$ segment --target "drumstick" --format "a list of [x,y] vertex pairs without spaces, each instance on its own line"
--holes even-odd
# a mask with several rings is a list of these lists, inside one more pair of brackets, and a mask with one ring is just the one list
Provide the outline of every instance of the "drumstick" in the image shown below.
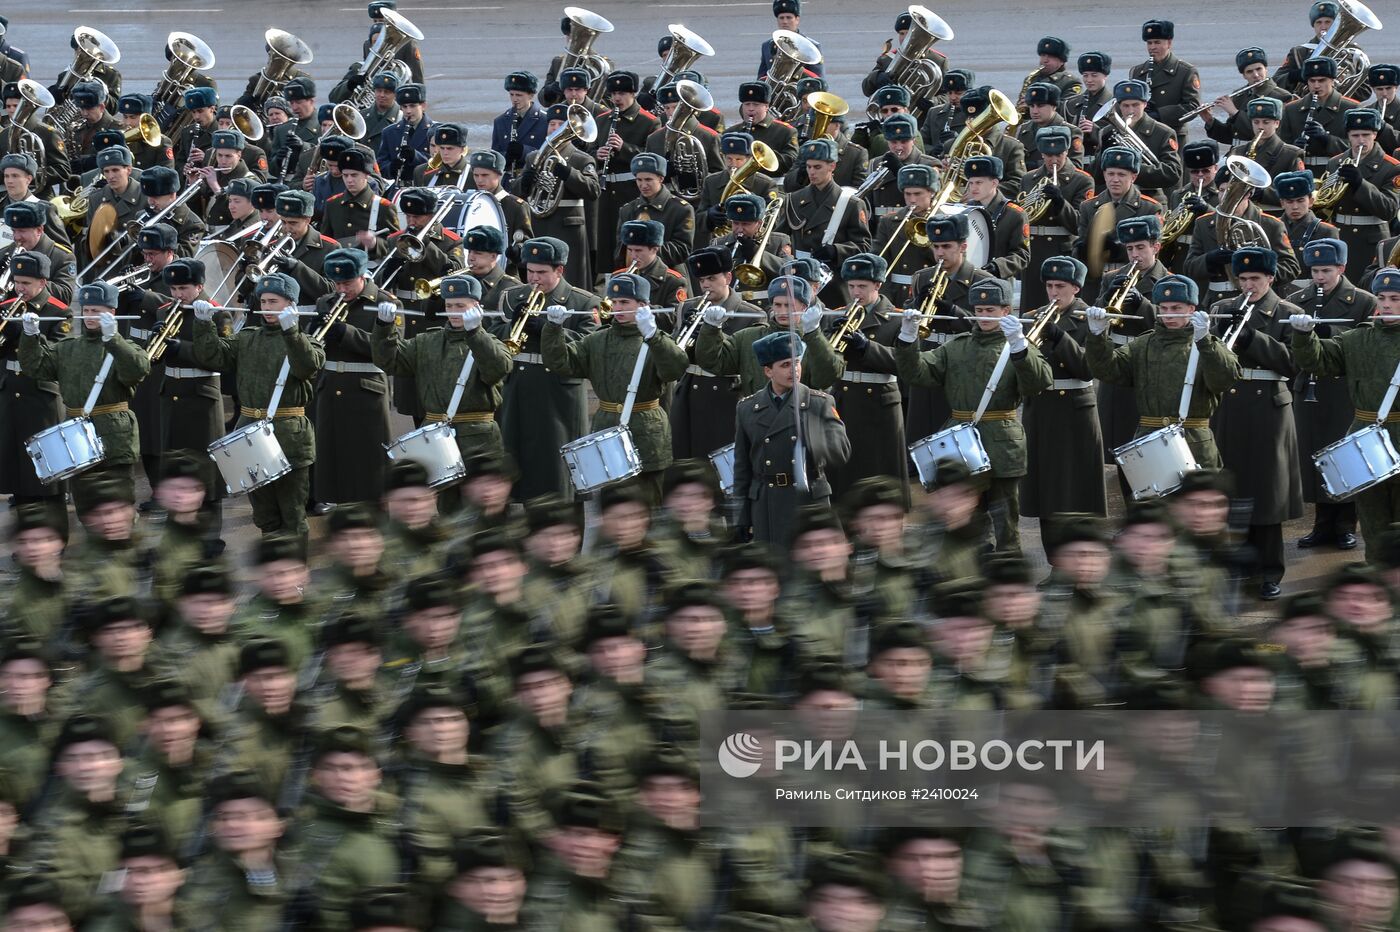
[[[470,312],[457,311],[446,311],[442,312],[438,312],[432,316],[442,317],[457,318],[463,317]],[[504,312],[493,311],[491,312],[482,312],[481,317],[505,318]],[[422,316],[422,312],[411,312],[405,311],[401,313]]]
[[[1116,319],[1121,320],[1144,320],[1144,316],[1127,314],[1107,313],[1104,318],[1112,320]],[[1084,319],[1087,315],[1082,311],[1074,311],[1069,316],[1079,319]],[[1033,320],[1038,318],[1021,318],[1024,320]]]
[[[71,321],[75,316],[69,315],[67,316],[40,316],[29,319],[43,322],[60,321]],[[140,315],[114,315],[111,319],[118,320],[140,320],[144,318]],[[89,318],[95,320],[99,318]]]
[[1315,324],[1336,324],[1361,323],[1370,320],[1400,320],[1400,315],[1372,315],[1361,319],[1345,318],[1311,318],[1311,322]]

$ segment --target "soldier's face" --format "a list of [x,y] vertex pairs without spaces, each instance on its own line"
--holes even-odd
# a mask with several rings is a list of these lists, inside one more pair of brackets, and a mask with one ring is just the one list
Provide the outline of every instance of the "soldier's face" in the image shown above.
[[534,96],[524,91],[512,90],[508,93],[512,108],[518,111],[527,110]]
[[1338,265],[1313,265],[1309,270],[1310,277],[1315,284],[1328,291],[1336,287],[1345,271],[1345,267]]
[[1347,135],[1349,147],[1363,155],[1369,152],[1375,143],[1377,134],[1369,130],[1350,130]]
[[1212,490],[1203,490],[1174,497],[1171,501],[1170,510],[1174,518],[1188,533],[1201,537],[1209,537],[1225,530],[1229,511],[1229,499],[1224,493]]
[[612,316],[617,323],[627,325],[634,324],[636,312],[644,304],[636,299],[619,297],[614,299],[612,307]]
[[1030,627],[1037,619],[1041,593],[1031,585],[1012,582],[1004,582],[989,586],[985,592],[983,613],[989,620],[1010,628],[1021,629]]
[[12,200],[21,200],[27,195],[32,177],[26,172],[17,168],[6,168],[3,173],[3,182],[7,193]]
[[514,550],[500,550],[480,554],[471,562],[470,577],[472,584],[485,594],[494,597],[517,593],[528,571],[527,565]]
[[123,765],[122,757],[117,748],[107,741],[95,740],[75,743],[67,747],[60,755],[57,764],[58,774],[80,795],[86,796],[108,792],[114,787]]
[[374,91],[375,108],[380,111],[385,111],[395,104],[395,91],[381,88]]
[[341,177],[348,192],[353,195],[357,195],[363,191],[368,183],[368,176],[366,173],[351,169],[341,169]]
[[1001,318],[1006,316],[1010,309],[1009,307],[986,305],[982,305],[973,307],[974,317],[980,330],[989,333],[999,329]]
[[386,492],[382,499],[386,513],[391,520],[412,530],[426,526],[437,512],[436,495],[432,490],[425,487],[406,487]]
[[1315,31],[1315,36],[1320,38],[1330,29],[1334,21],[1332,17],[1320,16],[1312,24]]
[[336,281],[332,283],[334,289],[337,294],[354,299],[361,294],[365,288],[366,279],[360,276],[356,276],[352,278],[344,281]]
[[460,876],[452,885],[451,890],[453,896],[471,911],[484,917],[491,923],[514,924],[523,903],[527,886],[524,873],[514,867],[480,867]]
[[881,120],[887,119],[894,115],[908,112],[904,106],[899,104],[888,104],[880,107],[879,114]]
[[432,759],[451,754],[458,754],[466,750],[470,730],[467,716],[459,709],[437,707],[426,709],[417,715],[408,729],[408,738],[418,752]]
[[17,714],[28,715],[35,714],[43,709],[46,694],[52,683],[51,674],[46,664],[37,659],[20,658],[12,660],[0,667],[0,699],[6,709]]
[[488,193],[496,191],[500,187],[501,174],[489,168],[477,168],[472,171],[473,180],[479,190]]
[[1320,98],[1326,98],[1331,94],[1335,82],[1333,78],[1324,76],[1315,76],[1308,78],[1307,84],[1310,94],[1316,95]]
[[1246,67],[1241,73],[1247,83],[1252,84],[1258,83],[1268,77],[1268,73],[1267,66],[1263,63],[1259,62],[1255,62]]
[[1141,100],[1123,100],[1118,103],[1117,109],[1120,115],[1129,123],[1134,123],[1144,115],[1146,111],[1146,102]]
[[280,559],[266,563],[259,567],[258,578],[258,586],[263,595],[274,602],[289,604],[300,601],[309,580],[309,569],[303,561],[291,559]]
[[71,932],[73,925],[61,907],[45,903],[40,903],[12,909],[6,918],[4,928],[5,932]]
[[881,902],[868,891],[862,888],[828,883],[820,887],[811,895],[807,908],[807,912],[814,928],[820,932],[875,932],[879,927],[885,912]]
[[1159,242],[1152,240],[1142,240],[1128,243],[1124,247],[1127,258],[1143,271],[1150,269],[1156,262],[1161,247]]
[[618,111],[623,111],[629,108],[635,101],[635,93],[627,91],[614,91],[609,96],[610,101]]
[[131,172],[131,167],[120,165],[113,165],[102,168],[102,176],[117,193],[124,192],[129,181]]
[[740,108],[741,117],[745,122],[760,123],[766,119],[769,111],[769,104],[757,101],[746,101],[741,103]]
[[273,846],[283,833],[284,827],[275,810],[268,802],[255,798],[228,800],[220,804],[214,812],[213,831],[216,844],[222,850],[230,854],[240,854],[265,850]]
[[1320,890],[1323,899],[1332,906],[1344,926],[1354,928],[1383,926],[1388,921],[1396,903],[1397,878],[1394,869],[1386,865],[1366,860],[1355,859],[1345,861],[1329,869]]
[[725,633],[726,623],[723,613],[717,608],[710,606],[686,606],[670,613],[665,620],[665,628],[668,639],[688,657],[707,658],[714,656]]
[[314,99],[304,98],[290,100],[289,103],[293,114],[297,119],[302,120],[312,117],[318,108]]
[[794,560],[803,568],[818,574],[844,573],[851,551],[851,545],[843,531],[827,528],[807,532],[795,541],[792,549]]
[[184,881],[185,875],[175,862],[167,858],[158,856],[126,858],[122,863],[125,879],[121,893],[123,901],[136,908],[169,903]]
[[1372,631],[1386,624],[1393,609],[1388,593],[1382,586],[1365,583],[1352,583],[1334,587],[1327,595],[1327,608],[1330,615],[1349,626],[1364,631]]
[[411,123],[417,124],[424,117],[425,105],[421,103],[407,103],[401,105],[401,111],[404,117]]
[[184,623],[197,632],[207,635],[217,635],[227,630],[229,621],[235,608],[235,603],[232,597],[221,593],[208,593],[180,597],[178,604],[180,617]]
[[903,188],[902,193],[905,205],[919,211],[926,211],[931,204],[933,194],[930,189],[916,186]]
[[1325,662],[1335,638],[1330,619],[1322,615],[1312,615],[1283,620],[1273,628],[1272,639],[1283,645],[1289,654],[1303,666],[1311,666]]
[[289,118],[289,114],[285,111],[279,108],[274,108],[267,111],[266,118],[266,122],[268,126],[276,126],[288,122]]
[[646,651],[645,644],[640,639],[631,637],[609,637],[595,640],[588,648],[589,661],[599,675],[618,682],[632,682],[641,680]]
[[1271,288],[1274,278],[1273,276],[1251,272],[1247,272],[1236,276],[1243,292],[1256,300]]
[[[1377,303],[1374,315],[1378,317],[1384,316],[1393,318],[1400,313],[1400,293],[1385,291],[1376,294]],[[1384,327],[1393,327],[1400,326],[1400,320],[1390,319],[1388,320],[1378,320],[1379,324]]]
[[726,272],[722,272],[711,275],[699,276],[697,282],[701,291],[713,300],[723,300],[729,293],[732,281],[732,273]]
[[956,842],[947,839],[917,838],[905,843],[898,848],[888,862],[892,873],[909,888],[919,892],[926,901],[948,903],[956,901],[963,867],[962,849]]
[[236,221],[242,221],[254,214],[254,208],[251,201],[240,195],[230,195],[227,199],[227,207],[232,218]]
[[191,116],[196,123],[203,127],[209,127],[214,123],[216,115],[216,109],[212,107],[201,107],[190,111]]
[[1110,550],[1106,544],[1089,541],[1076,541],[1057,548],[1054,554],[1054,565],[1077,585],[1092,586],[1102,582],[1107,575],[1110,564]]
[[344,566],[356,569],[371,569],[377,565],[384,552],[384,541],[380,532],[374,528],[350,528],[333,535],[330,542],[333,558]]
[[914,141],[911,139],[902,139],[898,140],[890,140],[888,143],[889,150],[900,160],[906,160],[910,157],[914,150]]
[[786,394],[801,378],[801,359],[791,358],[778,361],[772,365],[764,367],[764,372],[775,391],[781,394]]
[[92,635],[92,642],[107,663],[118,665],[143,658],[151,643],[152,633],[150,626],[145,622],[138,619],[122,619],[105,625]]
[[707,485],[699,482],[684,482],[677,485],[665,498],[663,505],[666,510],[681,526],[701,528],[705,527],[713,511],[715,503],[714,496]]
[[911,699],[920,696],[927,684],[932,666],[931,657],[927,650],[914,647],[901,647],[884,650],[871,660],[868,666],[870,674],[881,682],[894,696]]
[[558,671],[543,670],[524,674],[515,681],[515,696],[521,706],[540,723],[547,724],[560,723],[566,718],[569,700],[572,692],[572,686],[568,678]]
[[1046,104],[1037,103],[1029,106],[1029,114],[1034,122],[1041,125],[1049,123],[1056,113],[1056,109],[1055,105],[1046,103]]
[[736,236],[748,238],[752,238],[756,237],[760,226],[760,221],[749,221],[731,220],[731,225]]
[[656,775],[644,780],[639,790],[639,800],[649,814],[672,829],[686,831],[694,829],[698,823],[698,816],[701,797],[699,787],[687,777]]
[[1267,711],[1272,703],[1275,692],[1275,681],[1272,672],[1256,667],[1239,667],[1219,672],[1205,679],[1202,690],[1228,708],[1236,711],[1257,713]]
[[542,528],[527,537],[526,545],[531,556],[547,565],[553,566],[565,563],[577,555],[581,549],[582,533],[577,526],[570,524],[559,524]]
[[188,706],[178,705],[153,710],[147,715],[144,725],[144,733],[153,750],[166,759],[174,761],[183,760],[193,750],[201,725],[200,718],[194,710]]
[[[174,258],[174,252],[170,250],[160,249],[143,250],[142,253],[143,259],[151,268],[153,272],[158,272],[164,269]],[[157,210],[163,209],[160,205],[155,205]]]
[[91,508],[80,518],[88,531],[103,540],[123,540],[131,536],[136,509],[129,503],[117,501],[102,503]]
[[655,197],[660,191],[664,182],[664,176],[644,172],[636,174],[636,182],[640,195],[647,198]]
[[1202,190],[1209,189],[1212,185],[1214,179],[1215,171],[1213,167],[1209,168],[1199,169],[1189,169],[1190,185],[1193,192],[1199,187]]
[[1062,307],[1072,302],[1079,295],[1080,289],[1072,283],[1059,280],[1046,280],[1044,284],[1047,295],[1050,299],[1058,302]]
[[997,178],[983,177],[975,177],[967,180],[966,191],[967,200],[985,204],[991,202],[998,190],[999,182]]
[[1166,524],[1141,523],[1124,526],[1115,539],[1115,547],[1140,574],[1145,576],[1155,574],[1164,568],[1167,556],[1175,545],[1175,536],[1170,526]]
[[169,513],[180,515],[191,514],[198,511],[203,505],[206,490],[204,484],[196,477],[174,476],[159,481],[155,491],[158,504]]
[[1162,39],[1151,39],[1146,41],[1146,48],[1150,58],[1155,62],[1159,62],[1169,54],[1172,46],[1172,40]]
[[1377,99],[1377,100],[1393,102],[1397,98],[1397,93],[1400,89],[1396,86],[1378,86],[1371,88]]
[[659,247],[636,245],[627,245],[625,253],[628,263],[637,263],[639,269],[644,269],[653,263],[659,253]]
[[1092,71],[1084,71],[1080,73],[1087,93],[1096,93],[1106,85],[1107,75],[1100,72]]
[[440,652],[450,648],[460,628],[461,615],[459,610],[451,606],[436,606],[413,612],[405,618],[405,629],[412,640],[425,652]]
[[249,698],[270,715],[278,715],[288,711],[296,690],[296,673],[286,667],[265,667],[250,672],[243,679],[244,688]]
[[366,805],[372,801],[373,795],[381,780],[381,772],[373,759],[358,753],[337,752],[322,755],[312,770],[311,781],[329,801],[352,810],[365,811]]
[[527,283],[545,291],[553,291],[563,278],[563,266],[556,266],[527,263],[526,269]]
[[877,300],[879,295],[879,282],[869,281],[856,279],[847,281],[847,287],[854,302],[862,304],[868,304]]
[[465,150],[462,146],[454,145],[441,144],[436,147],[443,164],[447,166],[457,166],[460,162],[464,154]]
[[603,537],[621,549],[631,549],[641,544],[649,530],[650,510],[642,503],[629,501],[616,503],[602,512],[600,516],[600,532]]
[[806,170],[809,183],[819,186],[829,184],[833,176],[836,163],[818,159],[809,158],[806,162]]
[[725,597],[740,613],[747,615],[762,616],[770,611],[780,592],[780,586],[776,574],[760,567],[733,571],[724,578],[723,584]]
[[30,301],[36,298],[47,285],[47,280],[24,276],[16,276],[13,280],[14,289],[23,301]]
[[966,241],[961,240],[949,242],[936,242],[931,244],[931,249],[935,263],[942,262],[953,268],[960,266],[966,251]]
[[571,104],[580,104],[588,97],[589,89],[571,87],[563,89],[562,93],[564,101]]

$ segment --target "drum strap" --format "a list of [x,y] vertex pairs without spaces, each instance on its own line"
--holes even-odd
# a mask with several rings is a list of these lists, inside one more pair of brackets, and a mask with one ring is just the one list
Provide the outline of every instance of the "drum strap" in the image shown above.
[[[114,363],[114,358],[111,353],[106,353],[103,360],[93,386],[88,395],[82,410],[82,416],[88,416],[94,408],[107,378]],[[1391,395],[1387,397],[1393,400],[1394,388],[1393,382]],[[1400,370],[1396,373],[1400,376]]]
[[[1199,348],[1193,343],[1189,354],[1184,381],[1183,389],[1178,410],[1178,419],[1183,421],[1187,419],[1199,364],[1200,354]],[[1397,375],[1400,375],[1400,370],[1397,370]]]
[[640,347],[630,380],[620,415],[620,424],[624,426],[628,425],[640,384],[643,371],[649,352],[649,346],[644,340]]
[[1377,412],[1376,423],[1386,423],[1397,396],[1397,392],[1400,388],[1400,365],[1397,365],[1389,384],[1387,391]]
[[822,245],[830,245],[834,243],[850,203],[856,193],[854,188],[847,186],[842,186],[838,198],[821,240]]
[[275,418],[290,370],[290,359],[286,357],[279,372],[267,410],[266,418],[270,420]]
[[985,388],[977,409],[973,416],[971,422],[974,426],[982,419],[1001,380],[1011,356],[1011,349],[1009,343],[1003,346],[990,378]]

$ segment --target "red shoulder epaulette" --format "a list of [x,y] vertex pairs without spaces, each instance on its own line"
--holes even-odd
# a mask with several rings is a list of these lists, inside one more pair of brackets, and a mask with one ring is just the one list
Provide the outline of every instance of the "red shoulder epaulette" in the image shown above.
[[1341,98],[1342,102],[1347,103],[1360,105],[1360,101],[1343,95]]
[[1140,195],[1140,199],[1147,202],[1160,205],[1159,201],[1151,197],[1144,194],[1145,195]]
[[1092,181],[1092,174],[1081,168],[1075,168],[1075,171],[1082,175],[1089,177]]
[[69,304],[62,301],[51,295],[48,300],[48,305],[65,310],[69,308]]
[[658,119],[655,115],[645,108],[639,107],[639,113],[646,116],[650,117],[654,119]]
[[1383,153],[1382,154],[1384,162],[1394,165],[1400,165],[1400,161],[1393,157],[1387,154]]
[[327,203],[337,200],[344,197],[345,192],[341,192],[331,196],[327,199]]
[[445,239],[452,241],[461,241],[461,236],[453,231],[448,229],[443,229],[442,233]]
[[680,278],[683,277],[680,273],[668,267],[666,270],[667,274]]
[[696,125],[699,129],[716,137],[722,135],[715,129],[697,121]]
[[324,234],[321,234],[321,241],[324,243],[336,246],[340,246],[338,240]]
[[612,116],[613,112],[611,109],[606,109],[599,112],[598,117],[599,118]]
[[796,128],[791,124],[781,120],[773,119],[773,125],[782,126],[791,129]]
[[381,197],[379,199],[381,205],[390,207],[394,206],[391,200]]

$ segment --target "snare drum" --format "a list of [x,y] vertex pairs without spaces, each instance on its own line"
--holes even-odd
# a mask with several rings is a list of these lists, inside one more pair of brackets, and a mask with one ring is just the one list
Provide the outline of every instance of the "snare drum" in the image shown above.
[[1134,501],[1164,496],[1180,488],[1183,474],[1200,468],[1187,442],[1184,428],[1180,425],[1169,425],[1130,442],[1114,450],[1114,458],[1132,492]]
[[718,476],[722,493],[727,496],[734,493],[735,444],[732,443],[709,454],[709,459]]
[[933,487],[939,462],[946,460],[959,460],[967,466],[973,476],[990,471],[991,462],[974,424],[961,423],[909,445],[909,451],[920,480],[926,489]]
[[1319,451],[1313,458],[1327,493],[1335,499],[1348,498],[1400,474],[1400,458],[1386,429],[1381,424],[1373,424],[1344,437]]
[[89,417],[81,416],[59,423],[36,434],[26,442],[26,451],[33,461],[38,478],[45,483],[56,482],[77,474],[101,462],[105,456],[105,447]]
[[289,473],[292,469],[275,435],[271,419],[263,419],[246,425],[212,443],[207,450],[216,463],[229,493],[234,495],[246,493],[268,484]]
[[385,446],[387,456],[392,461],[411,458],[424,466],[428,474],[430,488],[437,488],[461,481],[467,471],[456,438],[456,430],[449,424],[444,422],[432,423],[404,435]]
[[563,446],[560,451],[575,486],[580,492],[590,492],[635,476],[641,472],[641,463],[629,429],[623,424],[584,436]]

